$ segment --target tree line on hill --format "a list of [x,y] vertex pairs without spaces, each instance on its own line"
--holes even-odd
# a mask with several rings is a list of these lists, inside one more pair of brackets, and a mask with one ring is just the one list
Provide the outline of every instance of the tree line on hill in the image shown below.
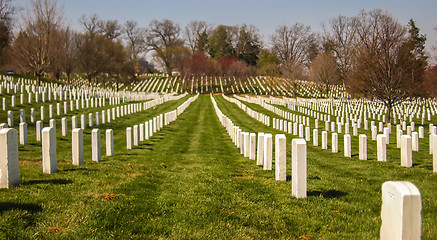
[[428,57],[425,51],[426,36],[422,34],[412,18],[405,26],[388,12],[378,9],[363,11],[352,17],[340,15],[331,19],[325,24],[321,33],[313,32],[310,27],[302,23],[278,26],[270,37],[270,43],[264,44],[257,28],[251,25],[229,26],[223,25],[213,26],[204,21],[192,21],[183,28],[178,24],[169,19],[153,20],[145,28],[133,19],[122,24],[115,20],[104,20],[95,15],[81,17],[80,22],[83,28],[78,32],[68,26],[62,8],[58,6],[56,0],[29,0],[30,6],[26,14],[22,14],[21,25],[18,29],[12,28],[16,12],[11,0],[0,0],[0,46],[2,51],[1,64],[5,68],[12,68],[21,73],[32,74],[39,78],[48,74],[57,78],[64,74],[69,80],[71,73],[77,73],[86,77],[90,84],[108,84],[120,81],[127,82],[136,81],[138,75],[151,70],[144,67],[144,56],[150,52],[156,64],[171,76],[174,71],[187,76],[225,76],[244,77],[257,75],[272,76],[280,76],[292,82],[296,79],[307,80],[318,82],[322,91],[328,92],[331,84],[340,84],[357,96],[374,97],[383,101],[390,106],[407,97],[427,95],[434,96],[437,92],[436,66],[428,66]]

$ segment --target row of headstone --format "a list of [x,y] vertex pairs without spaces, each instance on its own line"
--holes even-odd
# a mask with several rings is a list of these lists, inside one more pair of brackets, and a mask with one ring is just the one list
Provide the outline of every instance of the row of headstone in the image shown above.
[[[257,133],[259,134],[245,132],[239,127],[234,124],[227,116],[222,113],[211,94],[211,100],[214,106],[216,114],[236,147],[240,149],[240,153],[252,160],[256,160],[256,164],[263,166],[263,170],[272,170],[272,155],[273,145],[272,134],[268,133]],[[292,144],[292,196],[299,198],[306,198],[307,194],[307,166],[306,141],[303,139],[293,139]],[[286,181],[286,136],[283,134],[275,134],[275,179],[278,181]]]
[[[0,130],[4,132],[1,136],[0,147],[5,149],[0,156],[0,174],[1,181],[1,187],[18,186],[18,147],[17,132],[15,129],[9,128],[7,124],[0,124]],[[50,119],[50,127],[43,128],[42,120],[36,122],[36,135],[37,141],[42,141],[42,152],[43,172],[51,174],[57,171],[56,136],[56,123],[54,119]],[[77,123],[74,115],[72,119],[72,161],[74,165],[79,165],[83,164],[83,130],[85,127],[85,118],[83,114],[81,117],[81,128],[76,128]],[[92,160],[98,162],[101,160],[100,145],[100,129],[93,129],[91,134],[92,150]],[[20,123],[20,144],[26,145],[27,141],[27,125],[24,121],[24,111],[20,111],[20,118],[23,122]],[[106,153],[108,157],[114,155],[113,144],[113,133],[109,128],[106,132]],[[66,118],[62,118],[61,123],[63,136],[67,134],[67,123]],[[148,103],[147,107],[149,108],[158,104],[163,103],[163,100]],[[92,128],[92,113],[89,120],[90,126]],[[169,117],[174,118],[174,114],[170,114]],[[132,108],[134,113],[138,108]],[[102,113],[103,117],[106,114]],[[103,123],[106,121],[102,119]],[[175,98],[181,98],[180,96]],[[159,122],[162,124],[162,120]]]
[[195,95],[197,96],[191,97],[179,106],[175,110],[161,114],[149,120],[139,124],[132,127],[126,127],[126,149],[133,149],[134,146],[139,146],[140,142],[145,140],[149,140],[155,133],[161,130],[165,126],[176,120],[178,115],[182,114],[189,105],[197,99],[199,95]]
[[[377,128],[374,121],[371,121],[372,136],[372,140],[377,142],[377,157],[378,161],[387,161],[386,145],[390,143],[391,124],[389,122],[387,127],[383,127],[382,121],[379,124],[379,131],[385,133],[378,136]],[[411,151],[419,151],[419,139],[424,137],[424,126],[418,126],[419,133],[411,131],[416,127],[413,121],[410,126],[406,126],[406,122],[403,122],[403,125],[397,124],[397,147],[401,149],[401,140],[402,132],[401,128],[407,130],[407,135],[411,136]],[[297,128],[297,123],[292,123],[285,120],[273,118],[273,127],[279,130],[303,137],[303,129],[301,124]],[[363,134],[360,134],[359,139],[359,160],[367,160],[367,136]],[[348,123],[346,123],[344,139],[344,157],[351,157],[351,137],[348,130]],[[331,122],[332,140],[332,152],[337,153],[338,151],[338,137],[334,123],[335,122]],[[412,154],[405,154],[407,147],[404,147],[400,150],[405,152],[402,156],[410,156],[401,158],[401,165],[412,167]],[[275,107],[267,107],[265,108],[279,115],[286,116],[290,116],[287,112]],[[327,150],[327,132],[323,131],[322,134],[322,148]],[[318,146],[318,130],[313,132],[313,145]],[[305,140],[310,142],[309,132],[310,130],[308,126],[305,132]],[[430,123],[430,134],[437,133],[435,127]],[[353,136],[358,135],[357,126],[353,121],[354,127]],[[262,104],[263,102],[259,100],[249,99],[252,103]],[[342,133],[341,128],[341,124],[337,122],[338,128],[337,133]],[[318,119],[315,119],[315,126],[318,127]],[[365,119],[365,130],[368,123]],[[431,142],[431,134],[430,137],[430,150],[432,145]],[[410,164],[405,164],[402,162],[407,162]],[[326,129],[330,129],[327,126]]]
[[[382,195],[383,201],[381,213],[382,222],[381,231],[381,239],[420,239],[421,233],[421,196],[419,190],[412,184],[408,182],[386,182],[383,186]],[[402,135],[402,162],[411,162],[411,136],[407,135]],[[360,152],[360,159],[365,160],[367,157],[367,138],[365,134],[360,134],[359,138]],[[378,160],[385,160],[383,153],[386,146],[386,135],[381,133],[378,137]],[[350,140],[351,136],[348,134],[344,134],[344,152],[346,157],[350,157]],[[293,171],[298,171],[299,167],[293,163],[292,183],[300,182],[293,177],[300,176]],[[294,145],[298,141],[302,141],[302,145],[306,144],[303,139],[294,139],[292,153],[294,159],[294,154],[300,152],[294,150]],[[262,132],[258,136],[258,142],[265,136]],[[337,133],[333,132],[333,142],[336,142]],[[318,139],[316,137],[318,130],[314,128],[314,139]],[[434,135],[435,141],[437,146],[437,135]],[[276,140],[281,139],[280,134],[278,134]],[[314,140],[314,145],[317,146],[318,142]],[[328,136],[325,130],[323,135]],[[281,155],[280,151],[275,155]],[[281,171],[276,170],[277,175]],[[325,140],[324,146],[328,142]],[[332,151],[336,151],[335,146]],[[306,168],[304,172],[306,175]],[[404,147],[406,145],[409,147]]]
[[247,113],[253,118],[267,126],[270,126],[270,117],[266,115],[253,110],[248,107],[244,104],[242,103],[238,100],[234,98],[227,97],[227,96],[223,94],[223,98],[228,101],[236,104],[239,108],[243,110]]
[[[18,146],[17,131],[12,128],[4,128],[0,130],[0,173],[0,182],[1,188],[7,188],[13,186],[18,186],[19,182],[18,167]],[[43,128],[41,132],[42,160],[43,173],[51,174],[57,172],[56,132],[56,127],[54,126]],[[72,165],[79,165],[83,164],[83,129],[77,128],[72,130]],[[98,162],[101,160],[100,145],[100,129],[93,129],[91,137],[92,149],[92,160]],[[108,129],[106,132],[106,156],[113,156],[113,139],[112,130]]]
[[[46,93],[50,102],[53,96],[56,101],[58,94],[60,99],[67,99],[67,95],[70,100],[76,100],[80,98],[84,99],[90,99],[93,97],[104,97],[108,98],[115,97],[119,99],[122,98],[124,102],[133,100],[134,101],[141,101],[148,100],[150,97],[152,95],[158,96],[159,94],[151,94],[140,92],[113,91],[109,89],[101,89],[93,87],[89,87],[85,85],[82,87],[73,87],[70,85],[60,85],[52,83],[45,83],[41,86],[36,86],[36,81],[31,81],[23,79],[18,79],[18,83],[16,84],[12,81],[16,81],[12,78],[4,78],[5,82],[0,82],[0,94],[3,94],[3,87],[5,87],[8,94],[10,93],[10,90],[14,90],[14,94],[18,93],[18,88],[23,95],[25,92],[37,95],[41,94],[44,100]],[[118,105],[120,102],[118,100]]]

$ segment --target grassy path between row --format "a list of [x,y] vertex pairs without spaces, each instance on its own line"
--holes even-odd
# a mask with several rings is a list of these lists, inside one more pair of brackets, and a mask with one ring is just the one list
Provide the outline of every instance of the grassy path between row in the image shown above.
[[[143,116],[110,124],[115,131],[116,157],[104,158],[101,163],[91,163],[90,159],[81,168],[61,163],[59,172],[53,175],[43,175],[39,166],[27,165],[20,169],[20,174],[34,180],[25,180],[20,188],[0,190],[0,238],[38,239],[42,238],[75,239],[230,239],[315,239],[378,239],[380,223],[380,189],[383,182],[389,180],[410,180],[420,188],[423,198],[423,239],[430,239],[436,235],[436,175],[422,169],[404,169],[393,163],[384,164],[373,161],[359,161],[348,159],[308,145],[308,199],[298,199],[291,197],[291,182],[277,182],[274,178],[274,171],[264,171],[251,160],[240,155],[216,117],[209,95],[202,95],[175,121],[149,140],[130,150],[125,150],[124,134],[127,124],[138,124]],[[216,97],[219,108],[238,125],[246,131],[279,133],[251,118],[234,104],[228,102],[221,97]],[[287,135],[287,160],[291,159],[291,135]],[[291,175],[291,161],[287,165],[287,173]]]

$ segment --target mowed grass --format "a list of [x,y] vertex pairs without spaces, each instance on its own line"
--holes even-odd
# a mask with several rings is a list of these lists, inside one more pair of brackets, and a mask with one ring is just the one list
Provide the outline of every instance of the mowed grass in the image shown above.
[[[437,234],[436,220],[437,208],[437,176],[428,169],[416,167],[409,169],[400,167],[398,162],[379,163],[375,160],[361,161],[342,157],[342,153],[334,154],[308,143],[308,199],[291,198],[291,139],[295,136],[287,135],[287,182],[277,182],[274,178],[274,171],[265,171],[253,161],[241,156],[217,118],[209,95],[202,95],[176,121],[165,127],[150,140],[142,142],[132,150],[126,150],[125,128],[145,121],[158,114],[173,110],[189,97],[169,102],[147,111],[122,118],[101,127],[103,144],[105,128],[114,129],[115,157],[103,157],[102,163],[91,162],[90,129],[84,134],[85,164],[81,166],[71,166],[71,134],[65,139],[61,138],[58,129],[58,172],[52,175],[42,174],[41,151],[36,142],[20,148],[20,188],[0,189],[0,239],[186,239],[317,239],[378,239],[380,226],[381,188],[382,183],[389,180],[404,180],[413,182],[421,190],[423,203],[422,220],[423,239],[433,239]],[[216,100],[221,110],[245,131],[281,133],[253,119],[233,104],[218,96]],[[102,145],[102,156],[105,149]]]

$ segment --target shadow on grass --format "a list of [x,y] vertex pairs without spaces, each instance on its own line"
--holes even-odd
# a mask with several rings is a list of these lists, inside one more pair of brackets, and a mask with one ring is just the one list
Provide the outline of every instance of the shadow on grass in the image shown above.
[[327,191],[308,191],[307,194],[309,196],[320,196],[327,199],[336,198],[344,197],[344,196],[348,195],[348,193],[340,191],[334,190],[329,190]]
[[33,180],[27,181],[21,184],[23,185],[27,185],[44,184],[51,184],[64,185],[73,183],[73,181],[68,179],[49,179],[45,180]]
[[0,213],[2,213],[6,211],[15,210],[19,210],[28,211],[33,213],[40,212],[43,210],[42,206],[38,204],[32,204],[26,203],[28,204],[9,202],[0,202]]
[[310,180],[321,180],[321,178],[317,176],[311,176],[307,178]]
[[63,170],[68,172],[83,171],[88,171],[95,172],[100,170],[96,169],[82,168],[81,168],[72,168],[74,169],[69,169]]
[[[309,180],[321,180],[321,178],[317,176],[310,176],[306,178]],[[287,183],[288,181],[292,181],[292,175],[287,175],[286,178]]]

